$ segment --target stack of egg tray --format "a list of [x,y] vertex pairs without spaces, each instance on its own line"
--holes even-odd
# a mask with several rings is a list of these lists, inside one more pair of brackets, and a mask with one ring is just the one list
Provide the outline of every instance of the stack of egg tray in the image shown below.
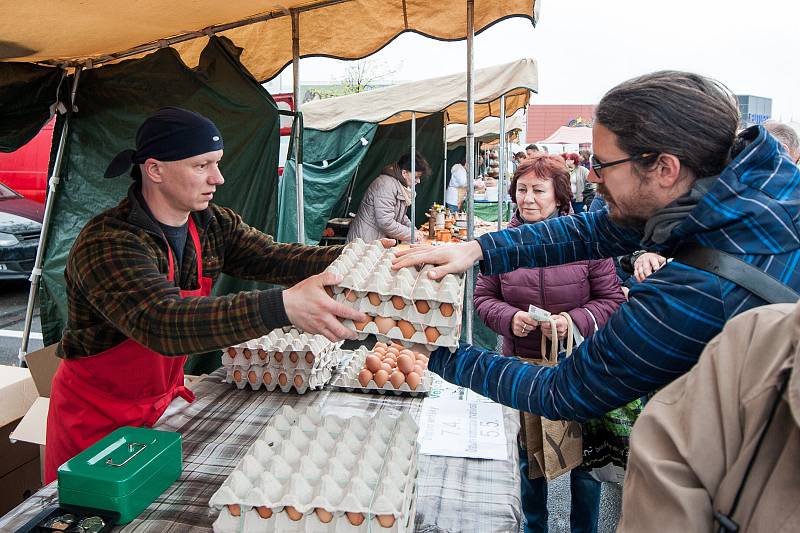
[[320,389],[331,379],[333,370],[339,363],[341,343],[332,343],[323,336],[306,334],[294,328],[275,329],[267,335],[230,348],[222,354],[222,362],[227,371],[226,382],[234,384],[240,389],[250,386],[254,391],[264,386],[268,392],[279,388],[284,392],[289,392],[293,387],[300,395],[311,389]]
[[[440,280],[431,280],[427,274],[434,266],[427,265],[419,269],[409,268],[392,271],[391,266],[395,251],[383,247],[379,241],[369,243],[356,239],[347,245],[340,256],[326,270],[341,274],[343,281],[332,289],[335,300],[374,317],[381,317],[408,321],[413,327],[413,332],[409,329],[405,333],[396,325],[390,328],[381,328],[372,320],[365,324],[356,324],[349,320],[344,321],[345,325],[357,331],[362,341],[371,333],[381,340],[390,339],[408,346],[421,343],[431,350],[443,346],[455,351],[460,337],[465,275],[448,274]],[[443,304],[447,307],[446,317],[440,309]],[[426,304],[420,306],[426,312],[420,312],[417,302]]]
[[364,366],[366,356],[372,352],[364,347],[359,347],[354,352],[342,351],[343,356],[337,373],[331,382],[331,387],[349,392],[358,391],[366,393],[377,393],[381,394],[390,393],[397,395],[406,395],[414,397],[427,395],[431,387],[432,377],[430,372],[426,370],[423,374],[421,383],[413,391],[406,382],[395,388],[388,380],[383,387],[378,387],[374,380],[370,380],[367,386],[362,386],[358,379],[358,374]]
[[407,413],[396,417],[380,412],[374,416],[356,417],[345,419],[334,416],[322,416],[314,407],[300,412],[284,405],[272,418],[269,424],[226,480],[210,499],[209,505],[220,512],[212,527],[216,533],[260,532],[271,533],[353,533],[357,532],[402,533],[413,531],[416,501],[417,443],[418,426]]

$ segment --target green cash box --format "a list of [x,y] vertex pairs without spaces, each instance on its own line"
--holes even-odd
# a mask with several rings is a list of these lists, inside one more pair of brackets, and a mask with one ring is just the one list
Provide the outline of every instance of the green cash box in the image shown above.
[[62,506],[72,505],[120,513],[119,524],[125,524],[134,519],[180,476],[182,467],[182,452],[181,437],[179,433],[132,427],[123,427],[114,431],[58,468],[58,487],[59,499]]

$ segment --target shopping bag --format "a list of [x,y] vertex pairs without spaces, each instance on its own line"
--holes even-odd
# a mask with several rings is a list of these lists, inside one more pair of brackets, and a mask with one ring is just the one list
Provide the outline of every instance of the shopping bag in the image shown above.
[[[583,451],[581,425],[573,421],[555,421],[529,413],[522,413],[522,425],[521,438],[529,457],[529,478],[534,479],[544,475],[548,480],[552,480],[580,465],[583,460]],[[537,365],[554,366],[558,364],[558,353],[559,341],[554,334],[548,357],[547,338],[542,334],[541,354],[543,359],[535,361]],[[568,321],[565,357],[572,355],[574,340],[574,326],[569,313],[559,313]],[[550,320],[552,331],[555,332],[555,320],[552,316]]]
[[583,423],[583,462],[582,469],[589,470],[591,475],[599,481],[606,481],[618,483],[623,483],[629,450],[631,431],[636,420],[643,410],[644,404],[643,399],[637,399],[622,407],[613,410],[595,419]]

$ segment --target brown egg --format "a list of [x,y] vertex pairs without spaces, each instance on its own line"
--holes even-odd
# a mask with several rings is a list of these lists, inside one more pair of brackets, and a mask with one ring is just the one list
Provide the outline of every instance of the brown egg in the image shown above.
[[433,343],[439,338],[440,334],[439,330],[436,327],[430,326],[425,329],[425,334],[427,341]]
[[430,309],[430,306],[427,300],[420,300],[415,303],[415,306],[418,312],[422,314],[426,314]]
[[402,373],[407,374],[412,371],[414,366],[414,362],[410,356],[403,354],[398,357],[397,362],[397,367]]
[[269,519],[272,515],[273,513],[271,509],[267,507],[263,506],[260,506],[255,508],[256,511],[261,518],[265,519]]
[[393,369],[397,367],[397,363],[396,359],[391,357],[388,357],[384,359],[383,363],[388,365],[391,369]]
[[311,365],[314,363],[314,359],[315,359],[314,353],[309,351],[310,352],[307,352],[305,356],[305,360],[307,364]]
[[383,515],[378,515],[377,518],[380,525],[385,528],[389,528],[393,526],[396,520],[394,515],[388,514]]
[[331,522],[334,514],[322,508],[315,508],[315,512],[317,516],[322,523],[327,523]]
[[304,380],[302,375],[298,374],[297,376],[296,374],[293,380],[294,385],[299,388],[303,386]]
[[412,371],[416,373],[421,376],[422,375],[424,371],[424,367],[423,367],[418,364],[414,364],[413,367]]
[[379,295],[377,293],[373,292],[368,292],[367,297],[369,301],[373,306],[377,306],[381,304],[381,299]]
[[249,360],[251,358],[252,354],[251,350],[247,348],[246,347],[243,351],[243,355],[245,359]]
[[420,375],[415,372],[410,372],[406,377],[406,381],[408,385],[411,390],[415,390],[419,385],[421,381]]
[[234,371],[233,376],[234,381],[239,382],[242,380],[242,372],[238,369]]
[[227,350],[228,355],[232,358],[236,356],[236,349],[233,347],[229,347]]
[[387,373],[387,376],[390,372],[391,374],[392,369],[391,365],[388,364],[390,363],[382,363],[381,365],[381,369]]
[[442,303],[439,308],[441,314],[445,317],[449,317],[453,315],[454,309],[453,304],[449,303]]
[[373,350],[373,354],[374,354],[380,358],[383,358],[386,354],[386,350],[387,349],[378,347]]
[[380,369],[374,374],[373,378],[375,383],[377,387],[381,388],[385,385],[389,378],[388,371],[384,369]]
[[286,374],[282,372],[281,372],[278,377],[278,381],[281,386],[285,386],[288,382],[288,378]]
[[287,506],[283,508],[285,509],[287,515],[291,520],[295,521],[299,521],[303,517],[303,513],[299,512],[295,507],[291,506]]
[[228,510],[231,515],[232,516],[237,517],[241,515],[241,508],[239,504],[230,504],[228,505],[227,506]]
[[396,310],[401,310],[405,308],[406,304],[402,297],[398,295],[394,295],[391,299],[393,306]]
[[248,373],[248,380],[251,384],[255,384],[258,378],[257,374],[254,370],[250,370]]
[[358,375],[358,380],[362,387],[367,387],[369,383],[373,378],[373,373],[369,370],[365,368],[360,371]]
[[358,298],[357,293],[352,290],[348,290],[346,293],[345,299],[350,302],[355,302]]
[[259,348],[258,351],[258,355],[260,360],[264,361],[267,359],[268,355],[266,351],[261,348]]
[[273,356],[276,362],[281,363],[283,360],[283,353],[281,352],[276,352]]
[[415,329],[413,325],[409,322],[405,320],[398,320],[397,325],[400,329],[402,336],[407,339],[412,337],[415,333]]
[[387,354],[391,354],[395,356],[399,355],[399,351],[400,351],[394,344],[387,349]]
[[415,353],[415,359],[427,365],[429,358],[423,354],[419,353]]
[[265,385],[270,385],[272,381],[272,374],[268,371],[263,373],[262,378],[263,381]]
[[296,364],[299,358],[297,352],[293,351],[289,353],[289,360],[294,364]]
[[365,316],[367,316],[366,320],[362,322],[354,321],[354,326],[357,331],[362,331],[371,321],[372,323],[372,317],[368,315]]
[[396,322],[392,318],[376,316],[374,320],[379,332],[382,334],[386,334],[395,326]]
[[385,350],[388,346],[386,343],[379,341],[377,342],[376,342],[373,348],[376,349],[381,348]]
[[364,367],[373,373],[377,372],[381,367],[381,361],[379,357],[375,355],[368,355],[365,360]]
[[347,519],[352,525],[357,526],[361,525],[364,521],[364,514],[356,512],[346,512]]
[[405,382],[405,375],[401,372],[399,370],[395,370],[395,371],[391,373],[390,380],[391,383],[394,388],[397,389]]
[[413,358],[415,356],[414,352],[407,348],[403,348],[399,353],[401,355],[407,355]]
[[332,298],[334,297],[334,292],[332,286],[325,286],[324,288],[327,294]]

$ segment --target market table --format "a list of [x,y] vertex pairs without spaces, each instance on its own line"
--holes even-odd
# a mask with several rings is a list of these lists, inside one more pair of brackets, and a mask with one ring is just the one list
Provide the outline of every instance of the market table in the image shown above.
[[[405,411],[418,420],[423,399],[403,396],[349,393],[326,389],[301,395],[291,393],[239,390],[221,381],[225,371],[220,369],[193,386],[197,399],[191,405],[176,399],[154,428],[182,433],[184,462],[182,476],[132,522],[114,530],[144,532],[175,532],[179,531],[210,532],[217,513],[208,507],[209,499],[226,478],[274,413],[285,404],[295,408],[316,407],[324,413],[344,417],[374,414],[381,410],[396,414]],[[515,437],[519,429],[519,414],[503,406],[503,415],[508,444],[508,462],[419,455],[415,530],[420,533],[489,532],[518,532],[520,517],[518,455]],[[0,531],[14,531],[46,508],[58,502],[55,482],[40,490],[0,520]]]

